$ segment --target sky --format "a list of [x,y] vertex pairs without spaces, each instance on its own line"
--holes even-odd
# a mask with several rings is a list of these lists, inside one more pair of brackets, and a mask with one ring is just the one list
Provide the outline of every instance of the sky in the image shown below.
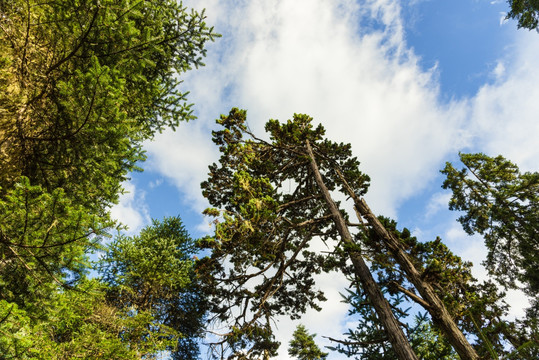
[[[208,165],[218,160],[219,153],[211,141],[211,130],[216,128],[214,120],[234,107],[247,109],[248,124],[255,133],[262,134],[265,122],[270,119],[288,120],[295,113],[307,113],[327,129],[327,137],[335,141],[351,143],[354,153],[361,162],[361,170],[371,176],[371,187],[366,199],[373,211],[395,219],[421,240],[429,241],[440,235],[452,251],[475,264],[474,275],[483,280],[487,274],[480,264],[486,257],[481,237],[465,235],[456,219],[459,215],[446,209],[450,193],[441,189],[443,178],[439,172],[447,161],[457,162],[459,152],[483,152],[492,156],[500,154],[516,163],[523,171],[537,171],[539,167],[539,120],[539,69],[539,33],[516,29],[516,22],[503,20],[508,7],[506,1],[478,0],[433,1],[353,0],[238,0],[234,1],[194,0],[183,3],[199,10],[205,7],[208,23],[224,36],[208,47],[206,66],[183,75],[183,89],[188,92],[198,119],[179,126],[176,132],[166,131],[144,145],[148,156],[143,173],[134,173],[124,186],[127,192],[111,213],[129,227],[128,233],[135,234],[153,218],[180,215],[194,238],[210,234],[212,230],[200,212],[209,205],[201,196],[200,183],[206,179]],[[320,276],[318,283],[328,299],[320,313],[311,310],[298,322],[279,318],[276,338],[282,342],[280,359],[287,359],[286,346],[296,325],[303,322],[321,346],[330,344],[321,336],[340,337],[355,320],[347,316],[347,305],[340,302],[340,294],[347,283],[336,274]],[[520,294],[510,292],[511,316],[520,316],[528,301]],[[341,355],[331,353],[328,359],[341,359]]]

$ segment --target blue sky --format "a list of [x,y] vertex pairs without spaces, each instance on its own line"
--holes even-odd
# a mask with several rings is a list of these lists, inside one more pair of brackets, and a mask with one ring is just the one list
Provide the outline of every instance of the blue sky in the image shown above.
[[406,6],[403,12],[409,16],[405,19],[406,39],[409,44],[421,58],[421,66],[425,68],[437,65],[439,70],[441,94],[444,99],[455,97],[471,96],[486,82],[492,81],[491,74],[499,59],[504,57],[506,49],[510,45],[511,37],[515,27],[514,22],[505,26],[500,26],[500,22],[508,6],[505,1],[455,0],[453,1],[420,1],[416,4]]
[[[207,205],[200,194],[199,185],[205,178],[207,166],[219,157],[211,141],[214,119],[234,106],[247,108],[250,127],[261,134],[265,120],[276,118],[285,121],[296,112],[309,114],[325,126],[329,137],[336,141],[350,142],[372,184],[367,200],[374,211],[395,218],[421,239],[430,240],[439,235],[458,254],[479,264],[485,257],[482,239],[465,235],[447,208],[448,194],[442,191],[440,170],[446,161],[456,161],[458,151],[480,151],[492,155],[503,154],[526,170],[537,170],[539,166],[538,83],[539,33],[516,29],[516,22],[503,20],[507,5],[505,1],[470,0],[438,1],[350,0],[236,1],[198,0],[183,3],[207,10],[208,20],[224,36],[208,47],[207,67],[186,73],[184,85],[195,105],[197,120],[180,126],[175,133],[166,131],[145,145],[149,155],[142,173],[135,173],[125,187],[129,191],[112,213],[136,232],[153,218],[180,214],[193,237],[206,235],[212,230],[200,214]],[[354,320],[346,317],[346,306],[340,303],[339,292],[347,283],[333,274],[319,279],[329,299],[320,315],[309,311],[301,321],[314,333],[338,337]],[[286,345],[295,324],[283,318],[279,323],[278,338]],[[521,295],[512,294],[513,313],[518,315],[526,304]],[[476,277],[485,277],[485,271],[477,266]],[[339,359],[334,353],[329,359]]]

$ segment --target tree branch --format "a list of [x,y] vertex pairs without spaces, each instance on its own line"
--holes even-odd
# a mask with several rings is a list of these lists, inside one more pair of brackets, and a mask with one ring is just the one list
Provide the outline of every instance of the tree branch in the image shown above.
[[369,341],[348,341],[336,339],[328,336],[321,336],[333,342],[335,342],[348,346],[357,346],[364,347],[375,344],[379,344],[390,340],[386,337],[384,337],[377,339]]
[[96,9],[86,31],[79,42],[71,52],[66,56],[48,69],[45,74],[47,75],[49,74],[64,63],[73,57],[76,53],[81,47],[90,33],[91,30],[98,15],[100,7],[100,5],[97,5]]

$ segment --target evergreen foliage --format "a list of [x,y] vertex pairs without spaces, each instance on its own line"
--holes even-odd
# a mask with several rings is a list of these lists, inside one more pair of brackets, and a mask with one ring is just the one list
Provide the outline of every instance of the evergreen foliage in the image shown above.
[[[345,301],[351,304],[350,315],[359,321],[358,329],[351,329],[333,350],[364,359],[430,359],[481,358],[534,359],[539,358],[538,301],[528,310],[526,318],[512,322],[503,319],[508,309],[497,286],[493,282],[478,283],[471,275],[471,265],[452,253],[440,238],[422,243],[387,217],[376,217],[363,200],[370,178],[361,171],[349,145],[326,140],[323,126],[313,126],[310,116],[298,114],[284,124],[272,119],[266,125],[269,141],[256,137],[247,127],[245,111],[234,109],[217,121],[223,128],[212,135],[222,154],[219,163],[211,165],[208,179],[201,187],[212,207],[204,213],[215,218],[215,236],[193,241],[178,216],[156,221],[134,236],[118,235],[105,247],[104,240],[115,226],[108,211],[118,200],[122,184],[146,157],[141,144],[163,130],[194,118],[180,78],[189,69],[203,65],[206,44],[218,36],[205,22],[204,12],[191,11],[175,0],[72,0],[44,2],[33,0],[0,1],[0,211],[0,359],[143,359],[165,351],[174,359],[197,359],[207,317],[228,329],[210,345],[214,356],[235,359],[270,359],[280,347],[273,334],[272,319],[282,314],[298,320],[308,308],[320,309],[325,298],[315,282],[315,275],[328,271],[352,279]],[[447,178],[442,187],[454,191],[449,208],[465,212],[459,219],[466,232],[483,234],[489,253],[485,265],[503,286],[516,288],[523,282],[526,292],[537,299],[539,292],[539,233],[539,173],[523,172],[501,156],[494,158],[481,154],[461,154],[462,171],[448,163],[443,171]],[[304,326],[298,326],[289,345],[288,354],[302,360],[326,358]],[[517,18],[519,27],[537,30],[539,6],[535,0],[512,0],[508,18]],[[344,204],[333,200],[332,193],[350,198],[360,224],[352,224]],[[420,305],[430,314],[417,314],[414,323],[405,324],[410,317],[410,301]],[[104,254],[97,266],[88,259],[95,253]],[[194,255],[208,249],[209,256],[198,261]],[[96,269],[100,278],[89,276]]]
[[[350,318],[359,321],[355,329],[349,329],[344,335],[347,339],[338,339],[330,338],[331,341],[338,344],[328,348],[331,350],[336,351],[345,355],[349,358],[364,359],[373,359],[386,360],[395,359],[396,355],[390,343],[384,328],[371,302],[365,292],[361,288],[358,281],[351,281],[350,289],[346,289],[346,295],[342,295],[344,302],[350,305],[349,314]],[[405,299],[402,294],[389,295],[387,289],[383,289],[384,295],[388,300],[393,311],[394,316],[402,323],[409,314],[407,309],[401,309]]]
[[[481,283],[471,276],[471,263],[462,261],[460,257],[452,253],[439,237],[433,241],[421,242],[411,235],[408,229],[397,230],[395,221],[380,216],[381,223],[397,237],[421,274],[424,281],[432,286],[459,327],[466,335],[475,340],[471,343],[481,358],[490,358],[493,353],[506,357],[519,348],[530,346],[537,334],[525,329],[521,323],[506,320],[508,307],[504,300],[504,295],[491,280]],[[402,322],[410,322],[410,318],[415,318],[415,324],[407,326],[407,334],[414,350],[420,358],[454,358],[456,355],[449,346],[443,332],[427,315],[417,314],[413,317],[410,311],[410,301],[414,302],[427,310],[430,305],[419,296],[393,255],[382,246],[376,235],[371,233],[363,240],[365,254],[372,259],[371,267],[390,302],[395,316]],[[364,359],[395,358],[371,304],[356,282],[351,283],[349,293],[344,300],[351,305],[350,315],[358,318],[359,324],[356,330],[349,330],[346,340],[333,340],[341,344],[335,349],[350,356],[354,355]]]
[[98,359],[137,359],[174,346],[178,335],[172,329],[164,328],[155,329],[148,326],[155,321],[149,312],[142,312],[135,314],[118,309],[108,303],[105,298],[106,288],[98,281],[85,279],[73,290],[52,293],[49,302],[40,302],[47,317],[36,322],[34,310],[26,311],[15,304],[8,305],[5,309],[13,309],[0,326],[3,335],[0,344],[0,351],[5,359],[71,359],[75,358]]
[[465,211],[458,219],[467,233],[471,234],[478,233],[483,235],[488,252],[485,264],[487,268],[504,286],[515,287],[517,280],[523,283],[528,294],[535,297],[539,294],[539,231],[537,224],[539,217],[539,173],[532,172],[521,173],[516,165],[500,156],[494,158],[481,154],[461,154],[460,158],[465,167],[459,171],[448,162],[442,172],[447,177],[442,187],[452,190],[453,194],[449,204],[450,210]]
[[178,76],[192,67],[202,65],[201,58],[205,53],[204,44],[214,37],[211,29],[206,26],[203,13],[190,12],[175,1],[139,1],[132,3],[126,0],[38,2],[18,0],[0,3],[2,29],[0,33],[1,79],[7,90],[0,95],[0,149],[0,165],[3,170],[0,185],[5,189],[11,188],[21,175],[28,177],[32,185],[41,185],[49,192],[61,187],[76,202],[101,216],[107,207],[116,201],[121,184],[128,172],[137,169],[135,163],[145,157],[140,143],[166,127],[176,127],[181,120],[193,119],[190,107],[179,87],[181,81]]
[[169,338],[175,340],[167,348],[174,356],[186,359],[195,358],[199,353],[197,339],[201,337],[206,309],[205,299],[200,289],[194,267],[197,248],[185,229],[180,217],[168,217],[161,222],[154,220],[152,225],[143,229],[138,236],[129,237],[120,235],[110,244],[106,255],[101,264],[101,271],[106,289],[106,299],[108,303],[126,314],[137,315],[147,313],[152,317],[150,332],[159,334],[171,331]]
[[[254,358],[274,355],[278,345],[272,336],[271,319],[277,315],[288,315],[295,319],[309,307],[318,309],[324,297],[317,289],[313,275],[325,271],[336,271],[354,279],[354,289],[371,305],[376,315],[370,321],[379,322],[384,335],[373,334],[381,342],[389,341],[396,356],[405,358],[411,354],[397,354],[410,342],[419,351],[438,351],[428,356],[452,357],[454,353],[446,346],[434,346],[438,338],[446,338],[460,358],[475,359],[496,354],[506,355],[533,340],[535,335],[526,333],[521,325],[502,320],[507,310],[502,294],[493,283],[478,283],[471,275],[471,265],[452,253],[439,238],[421,243],[406,229],[398,232],[395,221],[382,217],[376,217],[361,197],[367,191],[368,177],[359,171],[357,158],[352,157],[350,145],[334,143],[324,138],[324,130],[321,126],[313,127],[311,117],[296,114],[293,119],[283,124],[271,119],[265,126],[271,140],[265,141],[251,133],[246,123],[246,111],[233,109],[217,121],[224,128],[212,134],[222,154],[219,164],[210,165],[209,179],[202,184],[203,194],[215,208],[206,209],[206,214],[216,217],[216,236],[202,240],[200,246],[211,249],[211,256],[202,261],[199,268],[210,280],[209,295],[216,318],[230,326],[231,331],[214,344],[215,348],[236,356]],[[397,319],[408,311],[394,306],[393,313],[378,285],[396,305],[404,299],[417,303],[429,313],[429,319],[424,317],[403,341],[394,337],[391,318]],[[352,224],[346,212],[330,196],[338,191],[351,198],[360,224]],[[369,289],[369,274],[361,273],[362,256],[368,258],[378,283]],[[372,335],[354,333],[355,342],[368,344],[377,339],[362,336]],[[422,330],[431,342],[422,343]],[[326,252],[315,251],[323,244],[328,247]],[[348,228],[356,228],[353,237]],[[531,201],[526,203],[527,208],[533,208]]]
[[[180,91],[181,75],[193,67],[201,66],[206,44],[217,36],[206,24],[204,14],[188,9],[176,1],[74,0],[43,2],[32,0],[0,1],[0,194],[0,332],[0,355],[7,359],[97,358],[128,359],[147,357],[162,350],[175,348],[178,341],[188,344],[190,335],[197,336],[204,307],[195,287],[191,261],[179,257],[174,265],[182,264],[176,270],[167,269],[175,294],[167,293],[167,307],[183,310],[166,319],[150,305],[133,311],[112,297],[116,284],[106,284],[86,278],[92,267],[88,260],[89,254],[100,250],[103,238],[114,226],[109,215],[109,207],[117,202],[121,187],[129,172],[139,170],[137,163],[144,159],[143,142],[165,128],[175,128],[180,122],[194,118],[184,90]],[[115,253],[116,264],[124,263],[137,251],[142,252],[146,244],[120,237],[127,248]],[[163,289],[161,280],[148,264],[141,264],[136,270],[156,289]],[[115,281],[122,286],[123,299],[141,289],[125,276]],[[171,242],[148,244],[171,251],[172,256],[178,255]]]
[[[215,237],[203,240],[200,245],[212,250],[211,257],[203,260],[201,267],[210,279],[210,298],[214,304],[212,310],[220,320],[228,323],[232,330],[214,345],[220,351],[225,344],[232,354],[248,354],[253,358],[274,354],[278,345],[273,339],[270,320],[277,315],[287,315],[296,319],[309,307],[318,309],[324,296],[317,288],[313,276],[323,271],[347,271],[346,262],[352,260],[353,271],[361,279],[378,311],[382,312],[386,321],[384,325],[401,358],[410,358],[409,346],[391,312],[390,308],[369,272],[361,256],[358,244],[354,242],[344,222],[347,216],[329,196],[328,191],[342,191],[345,186],[341,178],[344,173],[347,179],[346,186],[360,196],[366,193],[369,178],[359,170],[357,159],[351,156],[351,145],[332,142],[324,138],[323,126],[313,127],[311,117],[297,114],[284,125],[273,119],[265,125],[270,137],[270,143],[258,138],[247,129],[245,111],[233,109],[218,121],[224,129],[213,133],[215,142],[220,148],[222,155],[219,164],[210,165],[209,179],[202,184],[203,194],[215,208],[206,209],[206,214],[217,217]],[[323,245],[327,246],[328,254],[313,249]],[[310,154],[311,144],[316,155]]]
[[516,19],[518,22],[518,28],[525,28],[529,30],[538,30],[539,20],[539,2],[536,0],[507,0],[510,5],[510,10],[506,17],[508,19]]
[[306,328],[302,325],[298,325],[295,330],[293,334],[293,339],[289,343],[288,354],[300,360],[326,360],[328,353],[322,352],[314,340],[315,334],[309,334]]
[[[220,320],[228,323],[232,329],[214,348],[220,351],[224,344],[233,355],[247,353],[252,357],[276,354],[278,345],[272,335],[270,321],[276,315],[287,315],[296,320],[309,307],[320,309],[319,302],[326,299],[316,287],[313,275],[335,268],[334,261],[308,248],[315,237],[330,241],[338,236],[328,211],[320,202],[321,197],[311,174],[309,157],[287,149],[298,143],[302,145],[307,138],[319,143],[324,131],[322,127],[313,129],[309,117],[299,115],[283,126],[276,121],[269,121],[266,128],[271,135],[272,143],[267,143],[257,138],[248,131],[245,111],[232,109],[227,116],[223,115],[217,122],[224,128],[213,133],[213,138],[222,153],[220,163],[211,165],[209,179],[202,184],[203,194],[215,208],[206,209],[205,214],[217,217],[215,236],[201,241],[200,246],[211,249],[211,257],[202,260],[199,267],[211,281],[209,285],[210,298],[213,304],[212,310]],[[350,148],[346,145],[324,142],[320,145],[332,151],[337,161],[346,161],[356,165],[356,159],[348,160]],[[350,167],[351,174],[357,175],[355,185],[362,194],[366,191],[369,179],[356,168]],[[331,187],[335,186],[328,177]]]
[[[351,286],[355,291],[347,289],[347,294],[343,296],[343,301],[350,305],[349,316],[358,322],[355,329],[349,329],[344,335],[346,339],[329,339],[338,344],[330,349],[343,354],[350,358],[370,360],[388,360],[395,359],[396,355],[392,347],[377,315],[371,303],[365,294],[353,281]],[[414,350],[420,359],[445,360],[454,360],[460,359],[442,334],[432,324],[427,314],[418,313],[412,317],[410,304],[402,293],[388,291],[387,287],[384,287],[384,293],[391,305],[395,317],[402,323],[407,323],[406,330],[407,335]]]

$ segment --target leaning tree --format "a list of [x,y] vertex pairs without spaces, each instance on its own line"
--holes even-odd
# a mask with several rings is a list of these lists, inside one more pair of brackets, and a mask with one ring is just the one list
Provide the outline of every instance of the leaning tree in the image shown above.
[[[331,141],[324,138],[325,129],[321,126],[313,127],[311,117],[297,114],[284,125],[273,119],[266,124],[269,142],[257,137],[246,126],[246,111],[232,109],[228,116],[223,116],[217,121],[224,128],[212,134],[222,154],[219,164],[210,165],[209,179],[202,184],[203,193],[213,207],[206,210],[206,214],[216,216],[215,236],[204,240],[201,245],[212,250],[211,256],[200,262],[198,270],[210,274],[210,291],[217,320],[231,321],[231,328],[214,346],[227,347],[236,356],[267,356],[275,353],[278,345],[273,338],[270,325],[272,317],[285,314],[297,319],[309,306],[319,310],[319,302],[324,299],[323,293],[317,290],[313,275],[326,271],[338,270],[345,274],[353,273],[372,304],[398,357],[402,359],[417,358],[381,290],[372,275],[362,253],[362,238],[366,235],[387,250],[415,289],[406,294],[429,312],[433,322],[444,334],[462,358],[477,359],[477,354],[455,322],[451,314],[431,284],[423,278],[422,270],[406,252],[401,240],[374,215],[363,198],[369,184],[369,177],[358,170],[359,162],[352,154],[350,145]],[[351,198],[359,224],[353,225],[342,203],[335,200],[335,194]],[[317,251],[320,247],[319,242],[324,243],[329,251]]]

